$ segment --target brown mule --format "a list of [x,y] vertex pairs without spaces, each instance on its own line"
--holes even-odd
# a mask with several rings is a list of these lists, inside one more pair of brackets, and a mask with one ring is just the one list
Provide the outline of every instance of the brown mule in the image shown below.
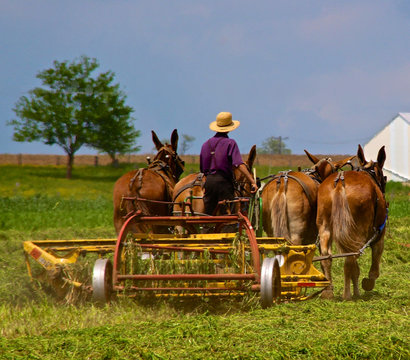
[[320,159],[311,154],[305,150],[305,152],[314,165],[309,169],[297,172],[291,171],[284,172],[271,176],[269,181],[262,190],[262,212],[263,228],[268,236],[283,237],[290,241],[293,245],[311,244],[316,241],[318,231],[316,225],[317,188],[324,179],[351,161],[355,156],[344,159],[334,163],[330,158]]
[[[178,136],[176,128],[172,133],[171,138],[171,144],[162,144],[158,138],[154,131],[152,131],[152,139],[158,152],[151,164],[146,168],[133,170],[125,174],[118,179],[115,184],[113,194],[114,216],[114,224],[117,234],[119,233],[121,228],[125,221],[128,214],[135,210],[141,210],[144,215],[169,215],[169,204],[125,200],[124,197],[135,197],[157,201],[171,201],[174,187],[180,176],[184,170],[184,163],[177,154]],[[143,231],[143,229],[135,229],[139,231]]]
[[[192,209],[195,214],[204,214],[205,210],[203,199],[204,191],[204,185],[207,177],[201,173],[192,173],[180,180],[174,187],[173,200],[175,202],[174,207],[174,214],[177,215],[181,214],[182,210],[181,202],[188,200],[191,195],[195,198],[192,199]],[[248,197],[251,196],[251,185],[242,172],[236,168],[234,169],[235,187],[235,192],[236,196]],[[246,160],[245,164],[252,175],[252,169],[256,156],[256,144],[250,150],[247,161]],[[184,210],[189,213],[191,209],[187,208]]]
[[[366,246],[371,246],[372,252],[372,262],[368,278],[363,279],[362,286],[364,290],[369,291],[374,288],[375,281],[379,276],[379,266],[384,244],[384,236],[387,217],[387,205],[384,194],[385,188],[385,178],[382,170],[386,157],[384,146],[380,148],[376,163],[372,161],[366,162],[362,148],[359,144],[357,155],[360,167],[358,171],[349,171],[332,174],[318,188],[318,203],[317,224],[319,231],[321,255],[328,256],[332,254],[331,247],[333,241],[340,253],[357,253],[357,255],[346,257],[344,267],[344,289],[343,298],[347,300],[351,298],[350,284],[353,283],[353,294],[356,298],[360,295],[358,282],[360,271],[357,259]],[[324,273],[328,280],[332,282],[331,273],[332,258],[321,260]],[[322,292],[322,297],[333,298],[333,286]]]

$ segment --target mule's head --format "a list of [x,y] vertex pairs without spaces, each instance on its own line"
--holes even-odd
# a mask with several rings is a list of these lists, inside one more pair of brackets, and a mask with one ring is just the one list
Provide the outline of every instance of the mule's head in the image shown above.
[[311,169],[315,171],[318,175],[321,181],[322,181],[326,178],[331,174],[337,171],[346,165],[351,163],[351,160],[356,156],[354,155],[346,158],[335,162],[329,157],[324,158],[320,159],[315,156],[311,154],[306,150],[304,150],[308,157],[314,165]]
[[175,181],[178,181],[179,177],[184,171],[185,162],[181,159],[177,153],[178,137],[178,133],[176,129],[174,129],[171,135],[171,144],[166,143],[164,144],[161,142],[154,131],[152,131],[152,139],[158,152],[155,157],[153,163],[160,163],[165,164]]
[[[249,197],[251,196],[251,185],[252,185],[243,173],[237,168],[234,169],[235,186],[237,191],[239,192],[240,196]],[[253,145],[249,153],[248,158],[245,163],[245,165],[252,176],[253,176],[253,172],[252,170],[253,166],[256,156],[256,145]]]
[[359,170],[365,171],[369,173],[374,179],[379,186],[383,193],[385,192],[386,178],[383,173],[383,169],[384,163],[386,159],[385,146],[382,146],[379,150],[377,158],[377,162],[370,160],[369,162],[365,159],[364,152],[360,144],[358,146],[357,156],[359,163]]

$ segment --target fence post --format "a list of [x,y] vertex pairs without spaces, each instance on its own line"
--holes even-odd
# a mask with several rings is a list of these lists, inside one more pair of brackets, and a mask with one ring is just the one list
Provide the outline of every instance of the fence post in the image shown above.
[[98,167],[98,156],[95,156],[94,161],[94,166],[97,167]]
[[18,154],[18,165],[21,166],[23,162],[22,161],[22,154],[20,154],[22,153]]

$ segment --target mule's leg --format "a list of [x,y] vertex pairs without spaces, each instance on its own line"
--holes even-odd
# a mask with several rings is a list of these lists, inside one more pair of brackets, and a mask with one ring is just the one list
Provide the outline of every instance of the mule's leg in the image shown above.
[[352,269],[352,273],[353,291],[353,296],[356,298],[360,297],[359,284],[360,268],[356,257],[354,257],[353,265]]
[[363,278],[362,283],[362,288],[366,291],[370,291],[374,288],[375,284],[375,280],[379,277],[380,261],[383,250],[384,244],[384,239],[382,238],[372,246],[372,262],[371,267],[369,273],[369,278]]
[[[322,256],[331,256],[332,252],[331,251],[331,246],[330,231],[326,229],[325,231],[322,226],[319,231],[320,237],[320,250]],[[324,274],[330,283],[332,283],[331,269],[332,263],[332,257],[321,261],[321,266]],[[324,289],[321,295],[322,298],[329,299],[333,298],[333,284]]]
[[352,281],[353,285],[353,293],[354,297],[359,297],[360,293],[358,283],[360,273],[360,269],[356,257],[346,257],[344,264],[344,289],[343,300],[350,300],[351,296],[350,281]]

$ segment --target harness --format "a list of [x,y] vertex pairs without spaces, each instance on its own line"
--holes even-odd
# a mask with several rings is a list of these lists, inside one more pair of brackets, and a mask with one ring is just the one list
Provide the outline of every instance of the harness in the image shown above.
[[[265,187],[272,181],[276,180],[276,187],[278,191],[281,183],[282,178],[284,182],[285,191],[287,190],[288,178],[292,179],[296,181],[302,188],[305,193],[311,207],[314,208],[316,207],[316,203],[314,201],[307,185],[300,179],[293,175],[289,174],[292,170],[288,170],[286,171],[282,171],[277,174],[268,176],[260,180],[262,181],[269,178],[270,180],[266,183]],[[321,182],[319,178],[313,175],[315,172],[315,170],[310,169],[303,171],[307,175],[313,180],[319,184]]]
[[179,190],[173,197],[174,197],[174,200],[184,191],[188,189],[192,188],[196,186],[201,186],[202,189],[203,187],[203,179],[205,175],[202,173],[198,173],[196,178],[191,182],[185,185],[181,188]]
[[[173,189],[177,180],[177,176],[170,171],[170,167],[164,160],[158,159],[154,159],[152,163],[150,163],[147,169],[139,169],[131,179],[129,183],[129,190],[131,191],[136,180],[138,179],[139,183],[139,189],[142,185],[143,175],[144,170],[150,170],[152,171],[161,177],[165,184],[167,197],[166,201],[171,201],[172,197]],[[179,166],[183,171],[183,162],[179,161],[176,153],[172,152],[165,146],[158,151],[157,158],[160,151],[167,151],[170,155],[167,154],[166,157],[171,155],[177,167]]]
[[[374,225],[373,228],[374,232],[372,236],[366,243],[359,251],[359,256],[362,255],[365,249],[380,240],[380,236],[386,225],[388,218],[388,208],[386,205],[386,215],[383,223],[379,226]],[[377,179],[374,169],[368,169],[362,168],[356,171],[361,171],[367,173],[383,193],[383,200],[386,204],[386,201],[384,195],[384,191],[383,184]],[[344,171],[340,171],[334,181],[335,189],[339,181],[341,182],[343,187],[345,187]],[[374,215],[376,218],[377,210],[378,198],[376,198],[375,208]],[[375,217],[373,222],[375,224]]]

